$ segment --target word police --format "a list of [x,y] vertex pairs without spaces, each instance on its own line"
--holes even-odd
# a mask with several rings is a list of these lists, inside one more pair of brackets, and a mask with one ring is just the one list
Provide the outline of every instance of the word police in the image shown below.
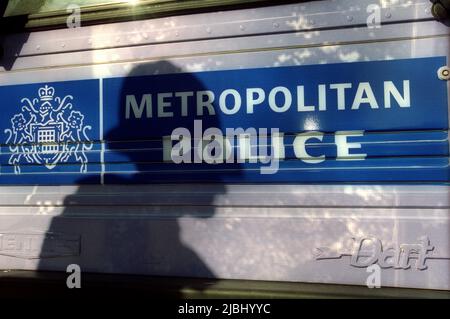
[[[224,132],[217,128],[211,127],[203,131],[202,120],[195,120],[193,135],[189,129],[180,127],[175,129],[170,136],[163,137],[163,157],[165,162],[184,163],[200,163],[204,162],[208,164],[235,163],[256,163],[271,164],[267,167],[261,167],[261,174],[275,174],[279,168],[279,161],[285,159],[285,148],[284,133],[280,133],[278,129],[272,128],[269,135],[268,129],[262,128],[257,131],[254,127],[245,129],[241,128],[233,129],[229,128]],[[292,146],[296,158],[308,164],[317,164],[326,161],[326,154],[314,155],[308,150],[308,146],[319,146],[326,134],[316,131],[309,131],[295,135]],[[334,142],[336,149],[335,160],[364,160],[368,155],[357,151],[361,148],[361,143],[350,142],[349,138],[364,136],[362,131],[339,131],[334,133]]]
[[[306,102],[305,87],[300,85],[293,89],[282,86],[278,86],[268,90],[261,88],[248,88],[244,90],[226,89],[220,92],[214,92],[210,90],[177,92],[149,93],[138,96],[134,95],[126,95],[125,104],[125,119],[156,117],[160,118],[183,117],[194,114],[197,116],[216,115],[218,111],[226,115],[234,115],[242,110],[248,114],[258,113],[258,108],[265,106],[275,113],[284,113],[295,107],[298,112],[304,112],[327,111],[330,107],[326,101],[337,101],[331,106],[339,111],[352,110],[357,110],[368,107],[372,109],[384,108],[388,109],[395,105],[399,107],[406,108],[411,106],[410,91],[410,80],[404,80],[402,89],[397,88],[392,81],[383,81],[383,99],[377,99],[370,82],[361,82],[356,84],[348,83],[321,84],[317,86],[315,99],[317,106]],[[356,87],[356,93],[352,89]]]

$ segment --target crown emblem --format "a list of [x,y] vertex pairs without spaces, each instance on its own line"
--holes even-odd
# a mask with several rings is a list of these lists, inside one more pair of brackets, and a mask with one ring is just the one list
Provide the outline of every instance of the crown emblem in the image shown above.
[[43,85],[37,90],[37,94],[32,98],[21,98],[20,112],[13,115],[10,121],[11,126],[3,131],[8,135],[6,142],[9,146],[10,156],[8,162],[15,174],[20,174],[22,165],[29,172],[34,172],[35,165],[43,166],[52,171],[58,165],[66,163],[74,164],[79,163],[79,173],[87,173],[88,158],[85,153],[92,149],[91,139],[87,136],[87,130],[92,130],[91,126],[85,124],[86,120],[82,112],[74,108],[72,95],[67,95],[62,98],[56,94],[55,86]]
[[49,87],[47,84],[46,86],[39,89],[38,92],[39,97],[41,101],[52,101],[55,93],[55,89],[53,87]]

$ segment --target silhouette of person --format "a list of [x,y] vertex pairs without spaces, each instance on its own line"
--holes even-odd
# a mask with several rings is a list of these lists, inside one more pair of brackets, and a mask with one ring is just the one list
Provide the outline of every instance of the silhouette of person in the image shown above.
[[[123,112],[119,114],[111,113],[105,100],[104,112],[110,112],[104,118],[119,116],[117,120],[118,125],[104,133],[106,147],[112,156],[105,156],[105,185],[88,185],[99,183],[99,176],[84,177],[80,173],[79,187],[76,194],[67,196],[64,201],[64,213],[53,218],[47,231],[48,235],[42,246],[38,269],[64,271],[69,264],[78,264],[82,272],[149,275],[156,276],[214,278],[214,273],[195,251],[181,240],[179,217],[208,218],[214,216],[214,199],[216,195],[226,191],[221,185],[223,173],[215,173],[215,164],[190,164],[191,173],[185,174],[180,171],[186,169],[186,164],[163,163],[162,158],[163,152],[160,148],[135,150],[143,145],[162,145],[162,136],[153,136],[149,142],[145,128],[152,124],[152,132],[174,129],[181,125],[192,126],[194,120],[199,117],[195,114],[190,114],[180,121],[177,117],[163,120],[154,117],[141,125],[126,119]],[[203,83],[196,78],[195,74],[182,73],[183,83],[170,82],[176,78],[165,75],[148,76],[156,73],[169,74],[180,73],[181,70],[169,62],[161,61],[153,63],[141,64],[133,69],[124,80],[119,93],[120,103],[125,106],[125,96],[136,93],[136,82],[150,89],[157,86],[155,81],[169,81],[172,87],[167,87],[167,92],[182,88],[184,83],[200,91],[205,89]],[[60,234],[70,234],[81,237],[79,254],[49,258],[47,252],[52,250],[55,244],[51,236]],[[190,203],[184,204],[176,190],[192,193],[197,191],[199,182],[215,183],[214,192],[204,192],[200,194],[202,198],[201,209],[193,205],[191,200],[187,199]],[[209,116],[207,127],[220,127],[220,116]],[[230,174],[240,174],[237,164],[229,163],[226,167],[232,169]],[[204,176],[197,168],[205,169],[205,165],[211,171]],[[134,136],[132,141],[120,141],[130,134]],[[173,111],[181,107],[173,102]],[[186,288],[180,283],[179,290]],[[196,290],[203,287],[188,287]],[[134,170],[129,169],[130,165],[134,165]],[[205,236],[204,241],[211,240]],[[195,236],[203,236],[200,232]]]

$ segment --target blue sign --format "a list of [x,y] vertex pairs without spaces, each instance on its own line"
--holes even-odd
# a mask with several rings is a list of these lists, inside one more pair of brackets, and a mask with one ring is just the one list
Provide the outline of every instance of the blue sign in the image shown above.
[[427,58],[222,71],[128,77],[8,86],[0,87],[3,115],[0,121],[3,135],[0,157],[0,184],[147,183],[174,182],[305,183],[371,182],[449,182],[448,112],[447,83],[437,78],[437,69],[446,64],[446,57]]
[[170,134],[175,127],[192,127],[194,119],[201,119],[205,127],[214,126],[223,129],[241,127],[269,128],[276,127],[291,133],[314,130],[323,131],[354,130],[377,131],[443,129],[448,128],[446,82],[438,79],[436,73],[438,68],[446,64],[446,57],[438,58],[348,63],[224,71],[146,76],[127,78],[104,79],[105,117],[105,136],[110,139],[119,140],[141,139]]
[[3,115],[0,119],[0,125],[2,129],[2,143],[0,155],[0,184],[60,184],[71,183],[82,179],[87,176],[94,176],[93,182],[100,183],[100,153],[98,143],[100,134],[99,127],[99,87],[98,80],[86,80],[51,83],[4,86],[0,87]]

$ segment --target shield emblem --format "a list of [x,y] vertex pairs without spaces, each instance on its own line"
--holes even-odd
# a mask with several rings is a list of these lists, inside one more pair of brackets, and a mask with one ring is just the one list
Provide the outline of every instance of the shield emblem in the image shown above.
[[84,152],[92,149],[92,142],[87,143],[83,141],[91,141],[86,132],[93,128],[89,125],[84,125],[84,116],[80,111],[73,109],[73,96],[55,97],[55,88],[45,85],[38,90],[39,97],[33,99],[25,98],[21,100],[22,105],[21,112],[14,115],[11,119],[11,127],[3,131],[8,134],[7,143],[11,154],[8,161],[14,168],[14,174],[21,174],[21,164],[35,164],[28,166],[29,171],[35,172],[36,167],[44,167],[51,171],[57,164],[71,160],[71,163],[80,164],[79,173],[87,172],[88,158]]
[[42,163],[49,169],[53,169],[59,161],[63,155],[63,147],[60,142],[61,142],[61,134],[64,123],[54,122],[45,124],[33,123],[31,126],[33,136],[36,143],[35,148],[35,157],[38,162]]

